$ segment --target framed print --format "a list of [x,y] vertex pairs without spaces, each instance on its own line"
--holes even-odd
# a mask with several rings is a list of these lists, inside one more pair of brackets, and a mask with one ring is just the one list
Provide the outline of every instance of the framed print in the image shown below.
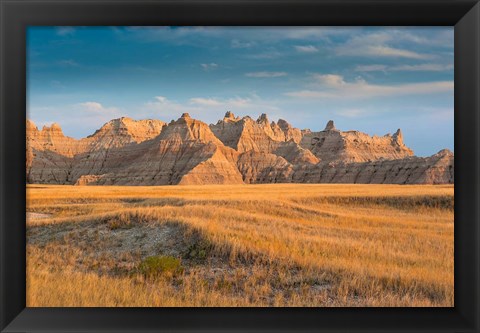
[[110,1],[33,2],[2,0],[1,223],[1,330],[5,332],[46,331],[239,331],[289,330],[296,331],[421,331],[478,332],[479,287],[478,234],[480,5],[475,1],[294,2]]

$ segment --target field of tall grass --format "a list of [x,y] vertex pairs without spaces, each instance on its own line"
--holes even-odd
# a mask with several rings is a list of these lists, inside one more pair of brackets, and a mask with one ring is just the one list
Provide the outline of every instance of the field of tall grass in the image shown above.
[[449,307],[454,305],[454,186],[345,185],[335,184],[270,184],[266,185],[125,187],[115,186],[92,187],[27,185],[27,307],[69,306],[316,306],[434,306]]

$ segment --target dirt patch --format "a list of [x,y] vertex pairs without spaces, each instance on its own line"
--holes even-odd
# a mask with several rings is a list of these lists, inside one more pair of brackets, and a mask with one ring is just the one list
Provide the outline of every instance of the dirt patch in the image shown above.
[[42,226],[33,226],[27,227],[27,241],[28,245],[44,249],[50,249],[58,253],[65,253],[72,260],[76,261],[76,269],[80,271],[91,271],[114,274],[122,274],[132,270],[139,262],[147,257],[161,255],[184,259],[188,262],[196,260],[186,257],[195,242],[199,242],[203,239],[198,233],[185,227],[179,223],[173,221],[134,223],[128,228],[118,228],[112,230],[106,222],[90,222],[73,223],[69,222]]
[[52,217],[52,214],[40,213],[31,212],[27,212],[26,214],[26,218],[27,220],[36,219],[44,219]]

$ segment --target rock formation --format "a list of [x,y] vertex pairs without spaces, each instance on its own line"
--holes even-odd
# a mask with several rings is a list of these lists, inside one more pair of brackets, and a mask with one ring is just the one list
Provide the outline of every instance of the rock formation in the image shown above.
[[413,151],[404,144],[400,128],[395,134],[378,137],[355,131],[341,131],[336,128],[333,121],[329,121],[323,131],[315,132],[294,128],[286,120],[270,121],[264,113],[256,121],[248,116],[241,118],[228,111],[223,119],[209,126],[185,113],[179,119],[168,124],[158,120],[133,120],[129,118],[121,118],[112,120],[88,137],[78,140],[65,136],[58,124],[38,129],[33,122],[27,120],[26,129],[27,140],[26,163],[27,183],[93,185],[150,185],[205,184],[280,183],[382,183],[405,184],[442,184],[454,182],[454,154],[446,149],[428,158],[414,156]]
[[349,162],[363,162],[374,161],[382,158],[387,159],[401,159],[409,156],[413,156],[413,151],[404,145],[400,128],[393,136],[389,134],[381,137],[374,136],[372,137],[367,134],[356,131],[349,131],[343,132],[336,129],[333,121],[329,121],[324,131],[318,132],[304,132],[300,144],[303,148],[311,150],[313,154],[324,161]]

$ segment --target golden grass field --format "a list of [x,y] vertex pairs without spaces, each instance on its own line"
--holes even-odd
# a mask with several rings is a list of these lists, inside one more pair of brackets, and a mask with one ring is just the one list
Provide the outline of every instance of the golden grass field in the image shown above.
[[[454,305],[454,185],[441,186],[415,185],[267,184],[269,185],[122,187],[116,186],[92,187],[27,185],[27,268],[27,306],[142,306],[390,306],[433,306],[450,307]],[[149,266],[148,257],[157,257],[163,266]]]

